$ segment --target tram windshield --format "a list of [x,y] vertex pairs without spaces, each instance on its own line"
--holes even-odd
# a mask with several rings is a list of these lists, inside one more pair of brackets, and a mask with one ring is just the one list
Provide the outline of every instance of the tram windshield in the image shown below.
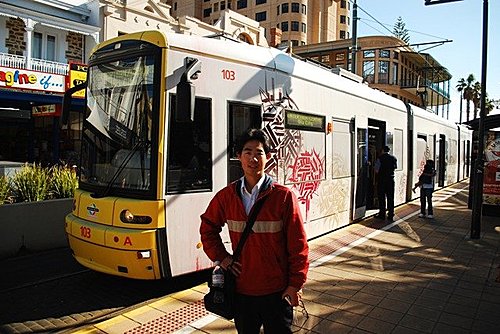
[[102,62],[89,66],[87,94],[87,115],[83,131],[80,188],[94,191],[96,196],[101,197],[111,194],[142,193],[150,192],[152,185],[152,164],[154,143],[153,108],[158,95],[153,88],[155,73],[155,56],[150,54],[136,54],[123,59]]

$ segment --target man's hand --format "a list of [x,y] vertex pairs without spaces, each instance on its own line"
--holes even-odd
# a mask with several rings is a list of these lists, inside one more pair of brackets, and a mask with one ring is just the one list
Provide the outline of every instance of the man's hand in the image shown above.
[[292,307],[298,306],[299,302],[299,295],[298,291],[300,291],[294,287],[290,286],[288,286],[285,290],[282,295],[282,299],[285,299]]
[[229,271],[236,277],[238,277],[241,273],[241,263],[234,261],[231,255],[228,255],[227,257],[223,259],[220,265],[224,270]]

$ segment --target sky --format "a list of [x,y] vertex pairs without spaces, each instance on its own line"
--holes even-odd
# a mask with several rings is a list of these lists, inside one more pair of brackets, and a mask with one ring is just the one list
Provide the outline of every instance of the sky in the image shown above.
[[[482,65],[483,11],[483,0],[468,0],[425,6],[423,0],[357,0],[358,8],[358,36],[383,35],[390,35],[396,21],[400,15],[410,36],[410,44],[432,42],[446,40],[453,41],[427,49],[433,45],[413,46],[414,50],[428,53],[442,65],[447,68],[452,77],[450,81],[450,93],[452,101],[450,108],[450,120],[459,121],[460,95],[455,88],[460,78],[467,78],[469,74],[473,74],[477,81],[481,81]],[[487,83],[486,88],[488,98],[500,100],[500,0],[489,0],[488,13]],[[352,10],[352,4],[354,0],[350,0]]]

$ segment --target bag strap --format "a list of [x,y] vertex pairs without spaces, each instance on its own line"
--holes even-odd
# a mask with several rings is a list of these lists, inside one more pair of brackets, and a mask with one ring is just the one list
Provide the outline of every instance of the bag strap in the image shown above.
[[255,222],[257,216],[261,208],[262,207],[266,197],[263,197],[254,204],[251,210],[251,214],[248,219],[244,230],[235,251],[232,256],[233,260],[233,261],[237,261],[239,257],[243,247],[246,241]]

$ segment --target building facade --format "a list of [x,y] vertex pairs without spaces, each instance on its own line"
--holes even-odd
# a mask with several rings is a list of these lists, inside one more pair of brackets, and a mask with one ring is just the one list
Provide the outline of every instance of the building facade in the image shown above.
[[[60,131],[59,118],[64,91],[71,84],[67,81],[70,75],[85,71],[85,55],[97,42],[100,28],[90,23],[91,12],[83,1],[49,1],[4,0],[0,4],[0,140],[2,144],[0,151],[0,160],[19,161],[35,161],[46,164],[54,163],[61,158],[68,159],[79,143],[79,114],[70,120],[70,125]],[[60,149],[66,150],[67,156],[61,156]]]
[[[359,37],[357,41],[358,49],[356,53],[356,74],[362,78],[369,85],[405,102],[419,106],[447,118],[449,113],[450,95],[450,85],[451,73],[429,54],[415,51],[403,41],[395,37],[387,36],[368,36],[366,37]],[[351,70],[351,60],[352,40],[341,40],[295,47],[293,51],[297,55],[314,60],[329,66]]]
[[222,13],[228,9],[232,10],[260,23],[265,30],[266,37],[271,46],[296,46],[349,38],[351,4],[346,0],[222,0],[167,0],[172,7],[172,15],[176,17],[184,15],[196,17],[209,24],[216,24]]

